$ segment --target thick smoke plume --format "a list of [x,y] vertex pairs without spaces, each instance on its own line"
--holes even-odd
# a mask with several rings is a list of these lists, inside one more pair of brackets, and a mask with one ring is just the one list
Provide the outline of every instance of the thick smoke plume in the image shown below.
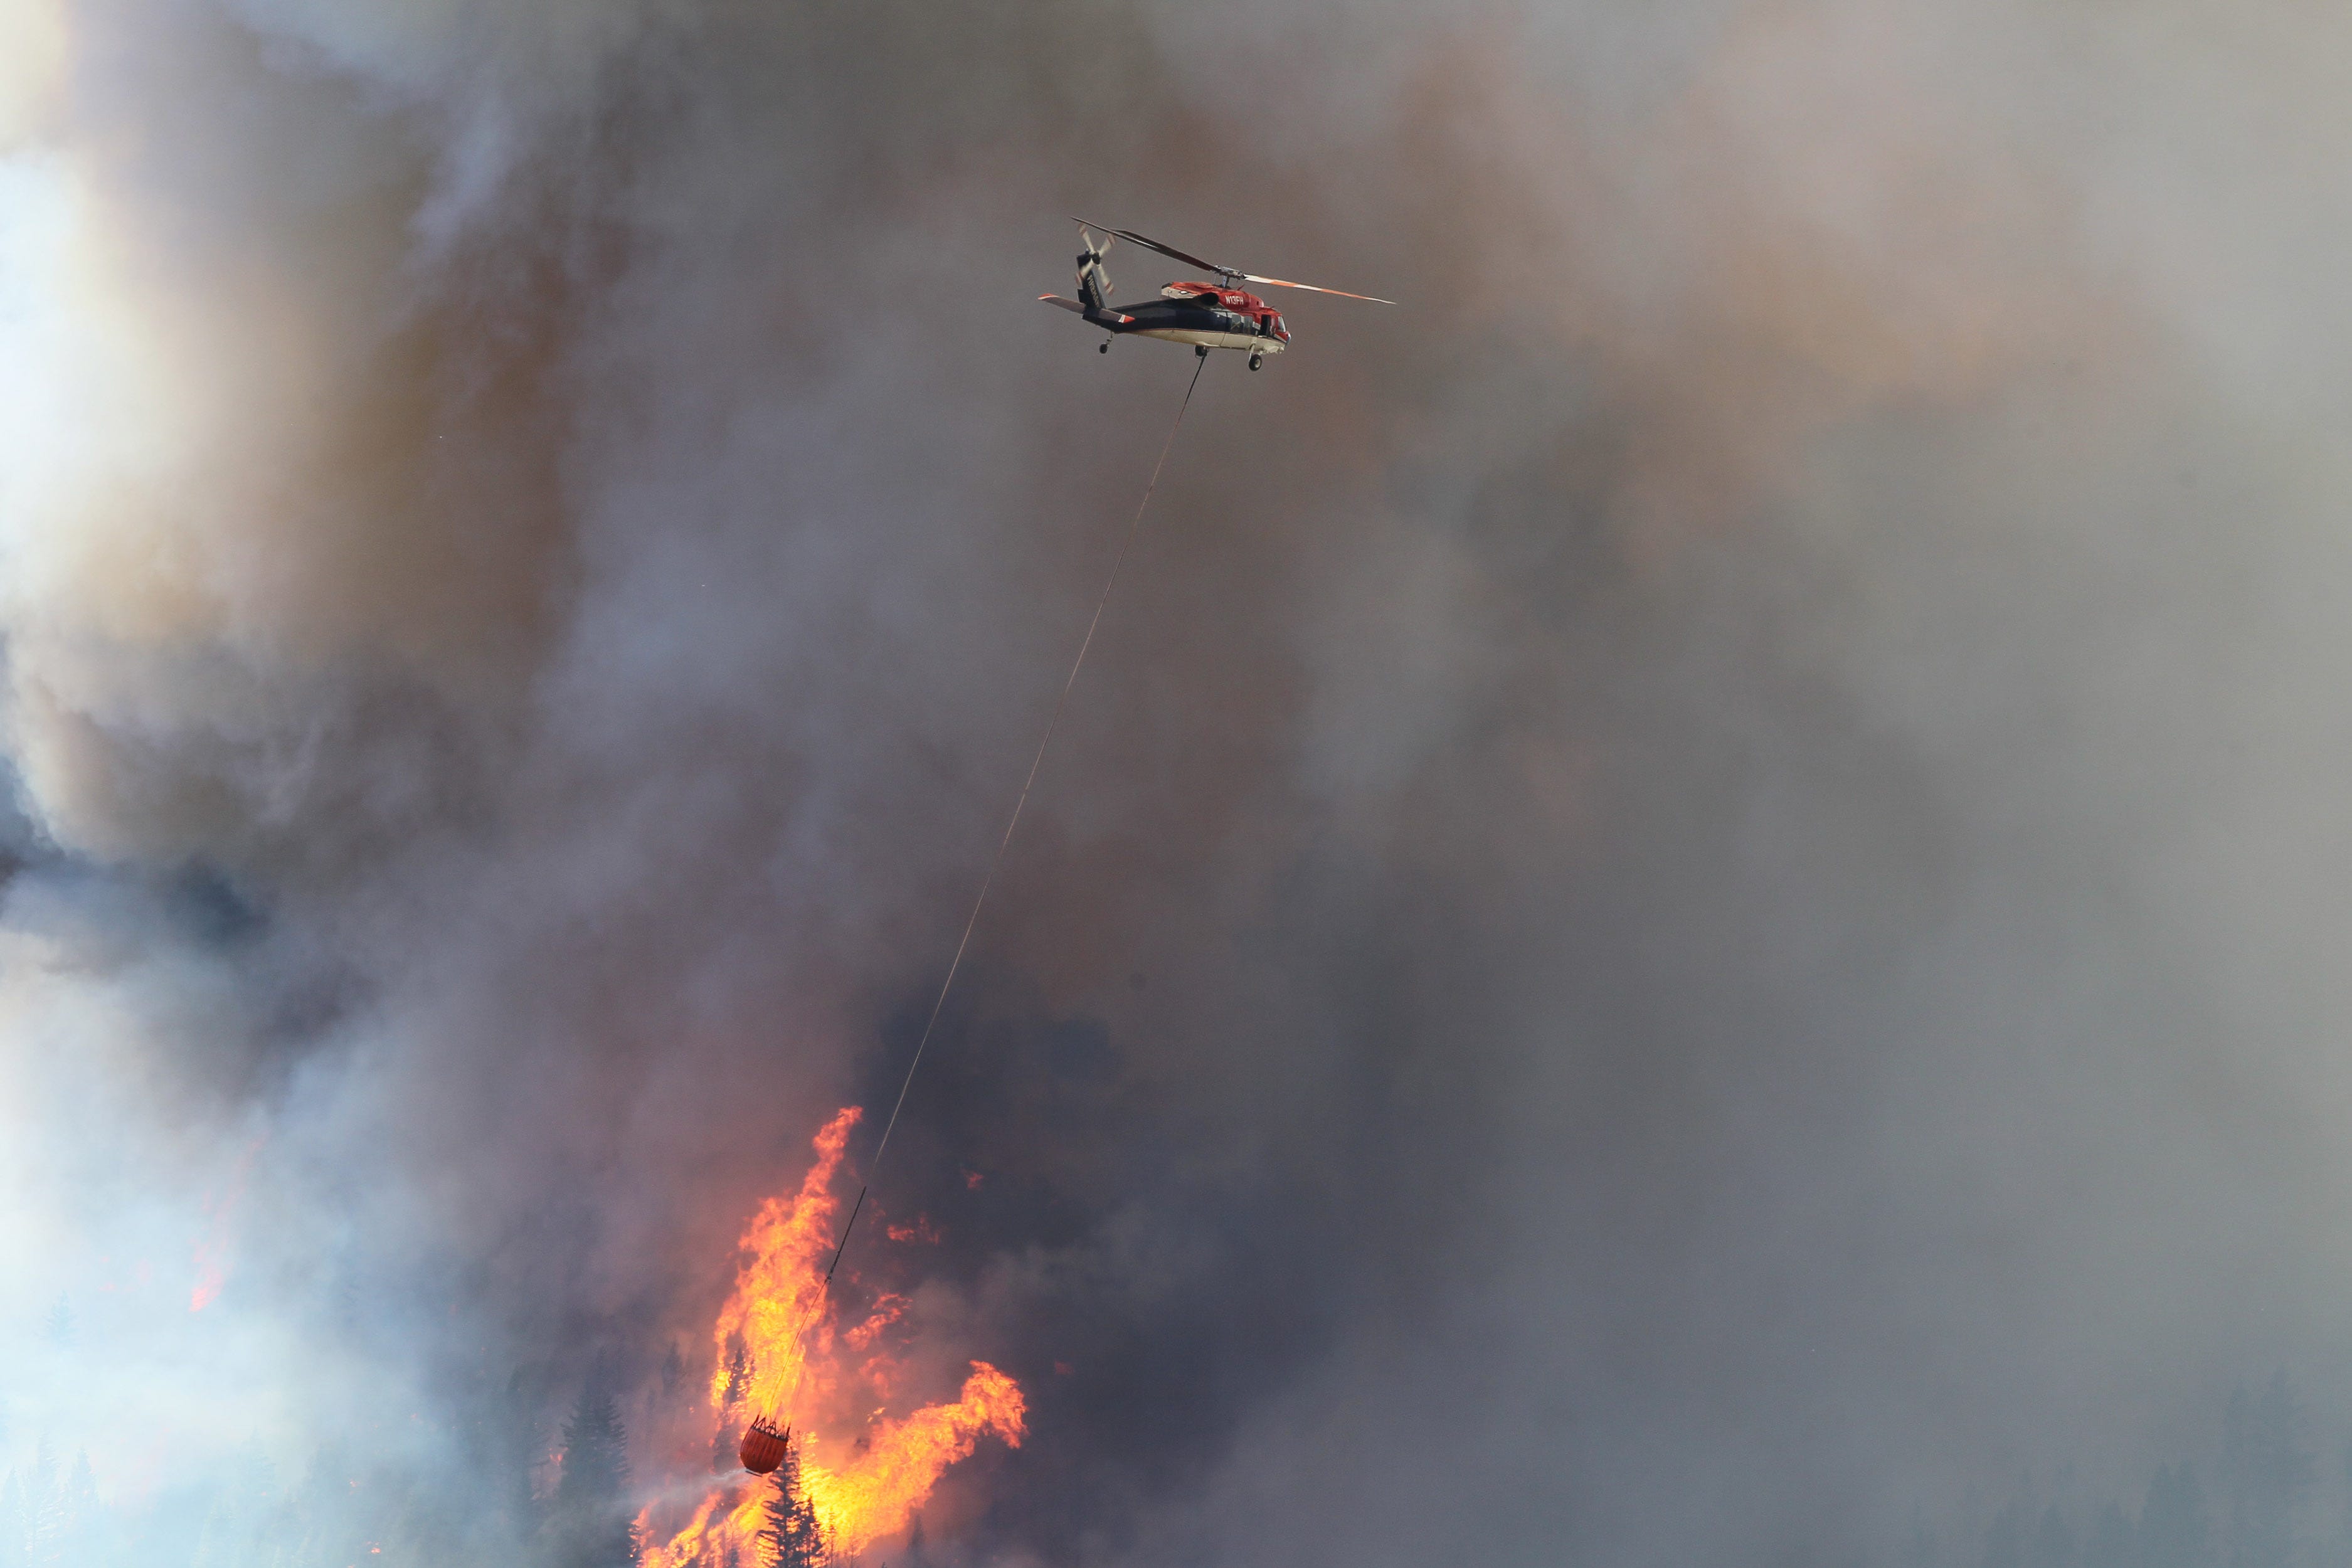
[[[945,1391],[977,1359],[1019,1379],[1030,1436],[949,1471],[920,1551],[970,1563],[1837,1563],[1961,1549],[2019,1483],[2069,1531],[2190,1459],[2214,1499],[2246,1467],[2207,1443],[2240,1384],[2235,1426],[2342,1441],[2347,1292],[2347,18],[2303,8],[1736,0],[1444,5],[228,0],[22,0],[0,15],[0,676],[12,795],[0,840],[0,1531],[79,1510],[90,1561],[185,1562],[323,1496],[394,1562],[513,1563],[573,1411],[630,1424],[701,1381],[746,1216],[801,1179],[810,1136],[841,1105],[886,1106],[1191,359],[1091,334],[1033,299],[1066,287],[1078,212],[1256,268],[1406,302],[1283,301],[1297,346],[1260,375],[1213,363],[873,1197],[860,1278],[907,1296],[914,1380]],[[2333,1481],[2277,1504],[2305,1547],[2329,1526]],[[1109,271],[1130,299],[1182,272],[1122,247]]]

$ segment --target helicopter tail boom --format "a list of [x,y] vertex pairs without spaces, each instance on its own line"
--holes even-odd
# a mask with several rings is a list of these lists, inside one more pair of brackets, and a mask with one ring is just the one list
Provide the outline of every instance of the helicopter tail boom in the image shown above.
[[1054,295],[1039,296],[1039,300],[1080,315],[1097,325],[1120,326],[1132,324],[1135,317],[1108,308],[1095,309],[1082,302]]

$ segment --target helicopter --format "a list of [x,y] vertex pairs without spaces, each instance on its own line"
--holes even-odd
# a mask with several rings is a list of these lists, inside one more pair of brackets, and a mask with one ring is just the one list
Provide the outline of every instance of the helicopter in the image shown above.
[[[1047,294],[1039,300],[1076,314],[1112,335],[1135,335],[1192,344],[1198,356],[1205,358],[1212,347],[1247,352],[1249,370],[1260,370],[1265,355],[1281,353],[1291,338],[1281,314],[1265,300],[1237,286],[1244,282],[1289,288],[1385,304],[1394,300],[1252,274],[1205,260],[1134,232],[1076,218],[1085,248],[1076,258],[1078,300]],[[1161,299],[1123,308],[1111,304],[1112,285],[1102,265],[1106,253],[1120,238],[1216,275],[1217,282],[1177,281],[1162,287]],[[1107,336],[1097,352],[1108,353],[1111,339]],[[1093,231],[1100,229],[1106,237],[1097,245]]]

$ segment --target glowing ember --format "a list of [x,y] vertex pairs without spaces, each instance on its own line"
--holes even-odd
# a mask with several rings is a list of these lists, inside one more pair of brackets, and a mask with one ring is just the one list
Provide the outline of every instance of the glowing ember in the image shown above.
[[[794,1195],[765,1202],[745,1229],[736,1284],[712,1327],[714,1359],[706,1436],[716,1464],[733,1452],[736,1436],[756,1416],[792,1426],[801,1486],[833,1552],[848,1555],[904,1531],[947,1468],[970,1455],[986,1435],[1017,1447],[1025,1433],[1025,1400],[1014,1380],[985,1363],[974,1362],[957,1399],[892,1419],[884,1414],[901,1367],[885,1345],[908,1309],[905,1298],[885,1292],[856,1325],[838,1331],[823,1275],[836,1237],[840,1204],[830,1190],[860,1112],[850,1107],[834,1116],[813,1140],[816,1158]],[[645,1568],[709,1568],[768,1560],[762,1542],[776,1484],[739,1472],[714,1486],[666,1543],[648,1546]],[[641,1531],[653,1538],[659,1504],[639,1515]]]
[[886,1232],[889,1240],[896,1243],[921,1242],[927,1244],[936,1244],[942,1239],[943,1233],[934,1225],[928,1215],[919,1215],[913,1226],[888,1226]]

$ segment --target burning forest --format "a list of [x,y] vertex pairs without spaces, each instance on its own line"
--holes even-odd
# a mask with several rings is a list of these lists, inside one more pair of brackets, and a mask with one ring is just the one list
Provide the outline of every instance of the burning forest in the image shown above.
[[[828,1284],[827,1267],[839,1235],[842,1205],[836,1187],[858,1109],[841,1110],[814,1135],[813,1162],[796,1191],[764,1202],[742,1234],[737,1279],[711,1331],[708,1398],[685,1410],[665,1412],[648,1430],[652,1444],[685,1468],[730,1469],[748,1423],[774,1422],[790,1439],[773,1479],[734,1472],[718,1478],[683,1520],[674,1516],[687,1504],[648,1504],[636,1521],[649,1568],[724,1568],[772,1561],[805,1563],[811,1551],[850,1559],[904,1532],[944,1470],[990,1436],[1017,1448],[1025,1434],[1024,1396],[1014,1381],[985,1362],[974,1362],[953,1400],[907,1405],[920,1395],[903,1377],[904,1296],[863,1291],[856,1270]],[[842,1302],[864,1295],[868,1305],[845,1312]]]

